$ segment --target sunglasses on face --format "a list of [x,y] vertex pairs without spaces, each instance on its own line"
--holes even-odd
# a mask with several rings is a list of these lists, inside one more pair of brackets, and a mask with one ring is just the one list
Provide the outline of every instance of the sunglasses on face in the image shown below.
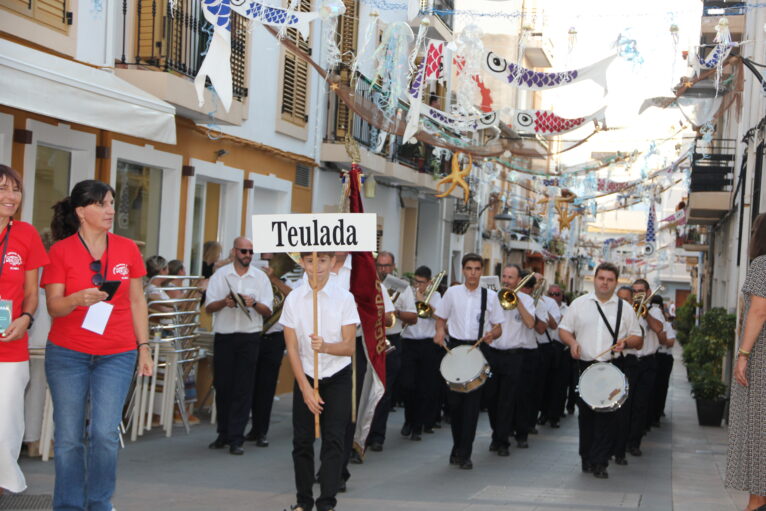
[[100,260],[95,260],[90,263],[89,268],[94,274],[91,279],[92,284],[97,287],[101,286],[104,283],[105,279],[102,273],[102,264]]
[[559,292],[553,292],[548,294],[550,295],[548,296],[561,296],[561,293]]
[[249,249],[237,248],[240,254],[245,255],[252,255],[254,254],[254,250],[253,249]]

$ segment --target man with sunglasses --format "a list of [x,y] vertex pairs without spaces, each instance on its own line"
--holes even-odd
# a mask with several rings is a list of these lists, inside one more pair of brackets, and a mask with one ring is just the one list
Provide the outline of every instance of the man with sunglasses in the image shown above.
[[273,299],[272,287],[268,277],[264,272],[250,264],[253,257],[252,243],[244,237],[237,237],[234,242],[231,252],[232,263],[221,267],[211,277],[207,288],[205,310],[213,316],[214,346],[214,386],[216,390],[217,425],[218,437],[208,446],[212,449],[220,449],[228,445],[230,454],[243,455],[244,432],[251,407],[253,387],[264,318],[270,316]]

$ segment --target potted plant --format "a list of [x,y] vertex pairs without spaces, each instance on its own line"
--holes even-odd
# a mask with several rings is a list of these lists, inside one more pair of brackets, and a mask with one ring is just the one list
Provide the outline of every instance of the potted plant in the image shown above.
[[696,401],[699,424],[705,426],[720,426],[725,408],[727,386],[722,380],[723,361],[727,350],[733,344],[736,319],[734,315],[727,313],[723,308],[714,308],[707,312],[701,317],[700,325],[693,328],[684,347],[684,359],[692,389],[692,394]]
[[678,342],[683,346],[688,342],[689,336],[692,329],[694,327],[696,311],[699,304],[696,300],[696,296],[693,294],[688,296],[683,305],[677,308],[674,326],[677,336]]

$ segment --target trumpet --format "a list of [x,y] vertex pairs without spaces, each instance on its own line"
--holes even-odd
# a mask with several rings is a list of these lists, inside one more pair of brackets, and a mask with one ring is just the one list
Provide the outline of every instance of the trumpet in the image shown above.
[[515,289],[503,288],[498,292],[498,296],[501,306],[505,310],[514,310],[518,305],[518,299],[517,294],[534,275],[534,273],[530,273],[521,280]]
[[[653,292],[641,300],[637,307],[634,298],[634,309],[636,313],[639,318],[644,318],[647,316],[651,299],[657,293],[665,288],[662,286],[658,286]],[[639,295],[644,295],[644,293],[639,293]]]
[[641,292],[633,294],[633,301],[632,305],[636,316],[640,317],[639,312],[644,301],[646,297],[646,293]]
[[417,301],[415,305],[416,305],[417,314],[419,318],[426,319],[431,318],[433,314],[433,307],[429,304],[433,294],[439,286],[447,271],[442,270],[430,283],[423,301]]

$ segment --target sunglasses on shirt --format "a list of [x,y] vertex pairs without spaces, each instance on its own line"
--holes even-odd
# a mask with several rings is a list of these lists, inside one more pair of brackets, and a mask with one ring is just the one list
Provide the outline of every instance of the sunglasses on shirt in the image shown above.
[[238,248],[235,250],[238,250],[240,254],[245,255],[252,255],[254,254],[254,250],[252,249],[248,249]]
[[99,287],[104,283],[105,279],[102,273],[102,264],[100,260],[95,260],[90,263],[89,268],[94,274],[91,279],[91,282],[94,286]]

